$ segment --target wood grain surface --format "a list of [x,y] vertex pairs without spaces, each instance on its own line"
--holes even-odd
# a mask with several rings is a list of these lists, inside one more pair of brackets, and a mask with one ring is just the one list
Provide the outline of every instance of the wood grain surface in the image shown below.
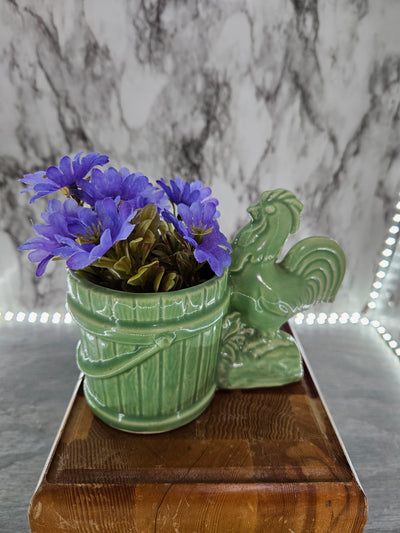
[[33,533],[66,531],[105,532],[258,532],[357,532],[363,530],[367,514],[366,500],[332,426],[307,369],[301,382],[273,389],[218,391],[206,412],[192,423],[171,432],[155,435],[141,435],[124,433],[107,426],[93,415],[87,405],[80,384],[31,502],[29,513],[30,526]]

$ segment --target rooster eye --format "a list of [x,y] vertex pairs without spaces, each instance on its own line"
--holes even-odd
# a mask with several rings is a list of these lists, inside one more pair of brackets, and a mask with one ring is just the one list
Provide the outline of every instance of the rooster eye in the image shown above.
[[272,205],[268,205],[267,207],[266,205],[265,211],[267,214],[271,214],[275,213],[276,209],[276,207]]

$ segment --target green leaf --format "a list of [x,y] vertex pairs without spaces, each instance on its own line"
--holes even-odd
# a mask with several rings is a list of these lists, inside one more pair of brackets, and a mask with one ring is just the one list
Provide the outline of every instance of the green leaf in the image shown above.
[[160,270],[164,273],[164,268],[160,267],[158,261],[153,261],[152,263],[145,265],[141,266],[138,270],[136,274],[129,278],[127,282],[129,285],[136,286],[140,287],[142,290],[150,292],[154,290],[154,281],[159,274]]
[[125,273],[128,275],[130,274],[132,266],[130,259],[126,256],[122,256],[118,261],[114,263],[114,269]]
[[143,238],[142,244],[141,259],[143,263],[145,262],[153,246],[156,241],[156,238],[154,234],[149,230],[147,230],[144,235]]
[[93,266],[103,268],[110,269],[114,268],[115,260],[105,256],[103,256],[92,263]]
[[156,275],[154,279],[153,286],[154,292],[158,292],[161,281],[163,277],[165,271],[164,268],[160,267],[160,268],[157,275]]
[[179,287],[176,287],[179,277],[177,273],[175,272],[170,272],[164,276],[161,285],[160,290],[163,292],[167,292],[174,289]]
[[142,242],[143,238],[144,237],[139,237],[134,239],[129,242],[129,250],[131,255],[135,256],[137,252],[138,247],[140,242]]
[[139,210],[133,220],[133,222],[135,225],[134,231],[136,236],[143,236],[148,229],[154,233],[158,231],[160,221],[157,208],[154,204],[148,204]]

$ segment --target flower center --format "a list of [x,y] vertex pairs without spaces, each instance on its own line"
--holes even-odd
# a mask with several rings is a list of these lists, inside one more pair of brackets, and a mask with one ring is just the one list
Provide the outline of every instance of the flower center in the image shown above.
[[207,225],[200,222],[198,226],[193,225],[195,224],[190,225],[190,228],[193,234],[194,239],[195,239],[198,244],[201,244],[202,241],[204,236],[211,233],[213,229],[213,227],[212,226],[208,228],[207,229]]
[[100,241],[101,231],[99,226],[94,224],[93,223],[91,227],[87,227],[85,233],[83,234],[78,233],[77,235],[76,242],[81,245],[88,244],[98,244]]

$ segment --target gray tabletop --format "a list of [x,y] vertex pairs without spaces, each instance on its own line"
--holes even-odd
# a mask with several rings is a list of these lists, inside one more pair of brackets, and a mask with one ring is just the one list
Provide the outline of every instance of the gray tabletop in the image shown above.
[[[400,484],[400,409],[400,365],[398,360],[372,327],[357,324],[296,326],[296,330],[331,415],[345,446],[369,501],[369,516],[366,531],[400,531],[400,510],[398,504]],[[14,323],[0,324],[0,532],[24,533],[29,530],[27,518],[28,505],[58,429],[79,374],[76,366],[74,353],[78,332],[74,325]]]
[[296,326],[296,331],[309,361],[320,391],[368,499],[369,515],[365,531],[384,532],[390,531],[399,533],[400,529],[399,491],[400,487],[400,360],[387,345],[373,327],[359,324]]

